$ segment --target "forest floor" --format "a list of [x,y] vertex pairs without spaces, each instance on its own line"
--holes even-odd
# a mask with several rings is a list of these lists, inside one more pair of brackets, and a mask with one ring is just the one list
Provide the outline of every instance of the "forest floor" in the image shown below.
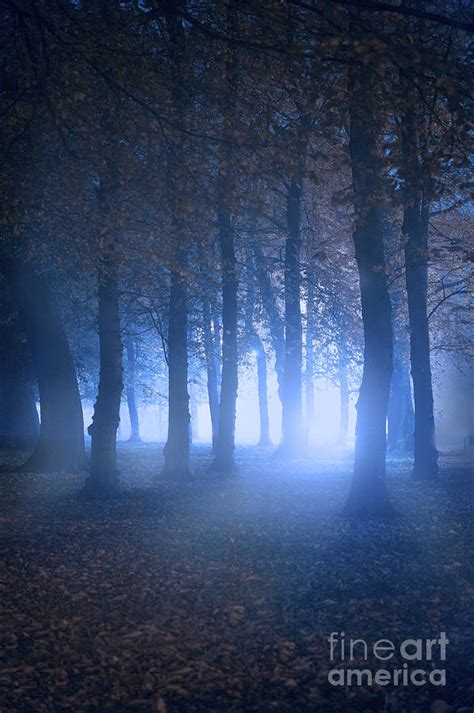
[[[0,499],[4,562],[0,583],[4,633],[3,664],[0,673],[0,710],[4,713],[99,713],[136,711],[146,713],[304,712],[471,713],[474,709],[474,653],[472,619],[474,592],[472,461],[464,454],[446,454],[441,458],[442,476],[437,484],[409,483],[407,461],[391,461],[387,483],[400,516],[389,522],[352,522],[340,517],[350,480],[350,456],[317,451],[296,462],[285,463],[271,458],[271,450],[243,448],[236,454],[241,467],[237,476],[223,481],[206,477],[207,453],[202,447],[193,452],[194,482],[184,485],[152,481],[161,464],[161,447],[149,444],[134,448],[120,446],[120,467],[127,495],[106,505],[78,499],[82,479],[72,475],[2,475]],[[449,640],[446,661],[439,661],[439,649],[433,649],[433,661],[409,661],[407,670],[446,668],[446,685],[333,686],[327,679],[330,669],[341,668],[340,655],[330,660],[328,637],[333,632],[345,632],[345,639],[363,638],[369,645],[386,638],[397,647],[406,639],[438,638],[444,630]],[[371,656],[364,662],[361,643],[352,662],[347,657],[342,667],[357,669],[404,668],[399,654],[385,663]]]

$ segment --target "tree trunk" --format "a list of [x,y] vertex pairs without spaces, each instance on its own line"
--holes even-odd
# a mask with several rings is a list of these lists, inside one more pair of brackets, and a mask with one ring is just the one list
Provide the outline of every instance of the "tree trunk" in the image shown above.
[[21,369],[14,369],[2,371],[0,386],[0,450],[30,451],[37,445],[40,429],[39,418],[31,387],[27,383]]
[[304,435],[302,419],[302,326],[300,300],[300,267],[299,263],[300,241],[300,219],[302,184],[294,178],[291,182],[287,202],[287,236],[285,244],[285,267],[284,276],[285,298],[285,354],[283,384],[282,423],[282,435],[277,455],[284,456],[295,456],[299,455],[304,444]]
[[126,391],[131,430],[129,441],[136,444],[141,442],[138,410],[136,400],[135,374],[136,356],[135,345],[133,337],[128,337],[126,341],[127,365]]
[[196,396],[196,390],[195,385],[192,380],[190,383],[189,395],[190,397],[189,405],[190,403],[190,444],[196,443],[199,438],[199,405]]
[[216,361],[216,353],[217,347],[212,329],[211,318],[211,308],[208,300],[203,300],[202,320],[204,348],[207,376],[207,388],[212,430],[212,453],[215,453],[217,438],[219,415],[218,373]]
[[188,331],[187,292],[186,277],[180,272],[173,270],[171,274],[169,312],[168,347],[169,382],[168,417],[168,437],[164,450],[165,462],[161,476],[173,479],[186,479],[190,477],[189,462],[190,438],[190,423],[188,383],[188,356],[187,349]]
[[115,257],[110,246],[106,246],[101,252],[98,273],[98,321],[100,356],[100,369],[98,395],[95,403],[92,423],[88,429],[91,439],[91,453],[90,474],[86,481],[84,488],[85,495],[91,497],[107,497],[117,492],[119,476],[117,466],[116,447],[117,431],[120,420],[120,408],[123,385],[122,378],[122,350],[119,306],[118,269]]
[[163,405],[161,401],[161,399],[158,404],[158,438],[159,442],[163,442],[161,441],[164,440],[163,433],[164,435],[164,420],[165,422],[163,411]]
[[314,427],[314,335],[315,331],[314,316],[314,279],[312,274],[309,274],[307,284],[306,326],[306,353],[305,376],[306,412],[306,444],[310,441]]
[[45,472],[69,470],[76,471],[84,466],[84,441],[82,408],[76,376],[68,341],[46,280],[33,270],[30,264],[19,259],[8,259],[2,264],[15,303],[23,319],[37,378],[40,397],[41,423],[39,440],[36,449],[20,470],[27,472]]
[[268,398],[267,385],[267,361],[264,346],[259,336],[254,328],[255,296],[255,283],[254,254],[248,253],[246,261],[246,294],[245,317],[245,332],[247,347],[249,350],[253,350],[256,358],[257,372],[257,386],[259,410],[259,416],[260,432],[258,445],[263,446],[267,446],[271,444],[269,425]]
[[4,283],[1,287],[2,295],[0,322],[0,450],[32,451],[38,442],[40,428],[38,415],[29,376],[27,373],[25,355],[25,340],[19,319],[6,293],[6,286]]
[[172,263],[170,273],[169,317],[168,328],[168,435],[164,450],[164,465],[160,477],[176,480],[188,480],[191,476],[189,465],[190,439],[190,421],[188,383],[188,296],[187,277],[189,241],[187,226],[183,218],[183,198],[187,191],[186,156],[181,130],[186,126],[187,101],[186,96],[187,77],[186,52],[186,38],[180,15],[186,8],[186,1],[177,0],[163,5],[169,45],[171,108],[178,130],[166,147],[166,190],[167,206],[170,213],[173,229]]
[[258,243],[254,243],[253,247],[255,258],[257,280],[259,287],[261,301],[267,317],[272,345],[275,356],[275,368],[278,384],[278,392],[281,404],[283,401],[283,382],[285,351],[284,328],[283,321],[279,312],[273,289],[263,253],[261,247]]
[[214,460],[209,469],[224,473],[230,473],[235,469],[234,458],[236,405],[238,382],[238,361],[237,328],[238,316],[237,297],[238,285],[233,230],[229,213],[222,210],[219,215],[219,239],[221,252],[223,301],[222,310],[223,342],[222,346],[223,358],[218,433]]
[[394,455],[401,455],[407,452],[413,452],[413,440],[414,418],[410,379],[409,371],[402,358],[398,355],[394,360],[394,367],[391,385],[388,412],[388,431],[387,444],[388,452]]
[[355,455],[353,478],[346,510],[347,514],[360,517],[388,515],[391,511],[385,480],[386,438],[386,421],[392,366],[392,341],[391,308],[386,277],[382,219],[380,207],[383,196],[381,182],[381,168],[377,154],[377,134],[380,129],[374,101],[373,75],[369,67],[359,65],[351,68],[349,82],[350,144],[355,212],[353,237],[360,282],[362,313],[364,333],[364,367],[357,408]]
[[405,268],[410,334],[411,375],[413,380],[415,411],[414,452],[414,462],[412,476],[415,480],[431,480],[438,476],[438,454],[435,444],[435,428],[430,353],[429,325],[427,315],[428,249],[428,206],[424,201],[422,180],[417,158],[417,145],[414,112],[410,111],[404,116],[402,124],[402,145],[405,174],[405,201],[402,231],[405,237]]
[[402,378],[402,388],[404,408],[403,411],[403,436],[404,452],[407,454],[414,454],[414,438],[415,416],[414,412],[412,388],[410,373],[408,368],[404,363]]
[[338,442],[340,446],[347,446],[349,419],[349,410],[350,396],[348,380],[347,365],[347,349],[344,337],[341,335],[338,346],[338,373],[340,397],[339,424],[339,429]]
[[25,376],[24,370],[18,362],[17,355],[12,359],[7,355],[3,354],[0,370],[0,450],[31,451],[37,445],[40,431],[40,424],[32,389]]
[[258,335],[254,333],[252,342],[256,353],[258,392],[259,413],[260,433],[258,446],[267,446],[271,445],[270,426],[269,418],[268,401],[267,376],[267,359],[264,347]]

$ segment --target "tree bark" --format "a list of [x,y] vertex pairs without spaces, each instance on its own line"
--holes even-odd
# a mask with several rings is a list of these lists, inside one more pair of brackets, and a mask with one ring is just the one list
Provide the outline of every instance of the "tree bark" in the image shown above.
[[13,368],[6,370],[2,370],[0,385],[0,450],[30,451],[37,445],[40,429],[39,418],[31,387],[26,381],[21,369]]
[[18,316],[6,292],[6,284],[0,286],[2,298],[0,320],[0,450],[32,451],[38,443],[39,433],[39,419],[30,378],[26,368],[25,350],[26,342]]
[[[237,338],[238,316],[238,280],[232,220],[233,198],[235,191],[234,175],[235,163],[233,146],[235,139],[235,103],[238,72],[238,56],[231,44],[227,43],[225,49],[223,72],[224,72],[224,85],[222,109],[223,128],[222,135],[224,141],[220,148],[219,161],[219,171],[216,188],[218,228],[222,275],[222,365],[218,432],[214,460],[209,469],[224,474],[231,474],[235,469],[234,457],[236,408],[238,382],[238,349]],[[230,0],[226,7],[226,30],[229,38],[237,36],[237,0]]]
[[338,374],[340,397],[339,424],[339,429],[338,442],[340,446],[347,446],[349,419],[349,412],[350,394],[348,381],[347,362],[347,349],[346,342],[342,334],[339,339],[338,348]]
[[126,391],[131,430],[129,442],[136,444],[141,442],[139,418],[136,400],[136,382],[135,378],[136,354],[134,339],[130,336],[126,341],[127,365]]
[[[168,329],[168,435],[164,450],[164,464],[160,477],[178,480],[186,480],[191,477],[189,465],[190,439],[190,423],[188,380],[188,300],[187,271],[188,267],[187,252],[189,248],[187,227],[183,219],[182,191],[187,185],[187,177],[183,168],[187,160],[183,143],[183,134],[179,130],[166,148],[166,183],[167,203],[173,227],[173,261],[170,272],[169,316]],[[180,15],[186,8],[186,1],[179,0],[163,5],[169,41],[170,75],[170,89],[174,119],[180,129],[184,129],[187,110],[186,96],[187,68],[184,60],[186,55],[186,39]]]
[[401,357],[397,355],[394,360],[394,367],[391,385],[388,412],[388,429],[387,444],[388,452],[394,455],[401,455],[409,452],[413,452],[413,443],[414,415],[409,370]]
[[210,468],[211,470],[230,474],[235,468],[234,458],[236,405],[238,382],[238,356],[237,333],[238,311],[237,300],[238,284],[233,229],[228,211],[222,210],[219,214],[219,241],[221,253],[222,273],[222,326],[223,330],[222,351],[223,355],[222,364],[221,396],[220,400],[218,433],[214,460]]
[[253,345],[256,353],[257,369],[258,395],[260,432],[258,446],[268,446],[272,444],[270,433],[270,426],[268,404],[267,371],[267,359],[263,343],[255,332],[253,338]]
[[[411,369],[414,391],[415,415],[413,480],[431,480],[438,476],[438,454],[435,444],[435,433],[434,410],[430,356],[430,342],[427,312],[428,258],[428,205],[426,198],[425,182],[418,156],[417,135],[413,102],[402,119],[402,148],[404,168],[405,194],[404,217],[402,231],[405,238],[405,268],[410,334],[410,349]],[[403,82],[402,86],[406,87],[408,82]]]
[[3,261],[3,266],[13,299],[22,317],[30,347],[39,388],[41,420],[39,441],[33,454],[19,469],[26,472],[76,471],[84,466],[84,441],[82,408],[74,366],[68,342],[55,304],[46,280],[32,268],[30,264],[20,259],[11,258]]
[[374,98],[373,74],[370,68],[359,64],[351,68],[349,77],[350,151],[352,170],[354,202],[354,221],[353,238],[359,274],[364,335],[364,359],[363,374],[357,407],[357,415],[354,472],[346,511],[347,515],[364,517],[389,515],[391,511],[385,480],[386,438],[386,421],[392,366],[392,341],[391,308],[386,279],[382,216],[380,207],[382,201],[381,168],[378,156],[377,140],[380,129]]
[[190,423],[188,381],[188,357],[187,348],[188,332],[187,291],[186,278],[181,271],[171,270],[169,313],[168,347],[169,384],[168,401],[168,437],[164,450],[165,462],[161,475],[173,479],[186,479],[190,477],[189,462],[190,436]]
[[255,258],[256,274],[262,305],[267,316],[272,346],[275,356],[275,368],[278,384],[278,393],[281,404],[283,401],[283,383],[285,351],[284,324],[278,308],[269,273],[261,247],[256,241],[253,246]]
[[302,417],[302,325],[300,299],[300,285],[301,281],[299,259],[301,238],[300,233],[300,223],[302,180],[292,177],[287,199],[287,235],[285,243],[285,263],[284,278],[285,300],[285,351],[283,385],[282,416],[282,435],[278,452],[278,456],[298,456],[304,444],[304,435]]
[[306,353],[305,376],[306,412],[306,434],[305,439],[307,444],[309,442],[313,431],[314,421],[314,344],[315,329],[314,310],[314,284],[313,275],[309,273],[307,284],[306,326]]
[[199,439],[200,428],[199,419],[199,404],[197,398],[195,384],[191,379],[189,386],[189,393],[190,401],[189,399],[190,409],[190,443],[191,445]]
[[208,400],[210,412],[212,432],[212,453],[215,453],[217,439],[219,415],[218,371],[216,360],[217,346],[215,342],[215,336],[212,329],[211,309],[209,301],[204,299],[202,309],[202,318],[204,349],[207,375],[207,382]]
[[120,420],[120,406],[123,387],[122,376],[122,351],[119,306],[118,268],[112,245],[105,244],[101,248],[98,273],[98,321],[100,356],[100,369],[98,395],[95,403],[92,423],[88,429],[91,439],[91,453],[90,474],[85,483],[84,490],[85,495],[91,497],[107,497],[116,493],[119,483],[119,475],[117,467],[116,447],[117,431]]
[[259,427],[260,432],[258,445],[263,446],[267,446],[271,444],[269,425],[268,396],[267,381],[267,360],[264,346],[258,334],[255,330],[254,325],[255,299],[256,299],[255,288],[254,254],[248,253],[246,261],[246,295],[245,318],[245,332],[247,348],[253,351],[256,357],[257,373],[257,386],[259,410]]

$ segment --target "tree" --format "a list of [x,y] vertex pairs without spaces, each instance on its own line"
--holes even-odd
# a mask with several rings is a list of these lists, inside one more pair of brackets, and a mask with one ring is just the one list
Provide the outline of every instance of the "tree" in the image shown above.
[[386,515],[391,511],[385,480],[386,436],[386,422],[393,357],[391,307],[386,278],[381,203],[383,193],[381,179],[381,163],[378,151],[378,141],[381,128],[381,120],[373,74],[369,66],[358,61],[349,71],[350,152],[352,169],[354,200],[354,228],[353,237],[359,274],[364,335],[364,367],[357,408],[355,456],[353,478],[346,511],[350,515],[363,516]]
[[410,334],[411,375],[413,380],[415,408],[414,453],[413,479],[424,480],[436,478],[438,474],[437,459],[438,455],[435,443],[435,431],[433,397],[430,358],[430,340],[427,314],[428,260],[429,187],[426,174],[423,176],[419,158],[416,119],[416,101],[413,96],[413,88],[411,82],[405,77],[402,81],[407,103],[401,124],[404,186],[404,215],[402,229],[405,239],[405,268]]
[[109,497],[118,491],[118,475],[116,449],[117,430],[120,422],[120,406],[123,386],[122,375],[122,351],[119,300],[119,281],[118,274],[119,260],[115,236],[111,231],[111,219],[114,203],[117,197],[117,175],[105,157],[97,191],[98,208],[99,256],[97,272],[98,290],[98,322],[100,357],[99,387],[92,422],[88,429],[91,439],[91,452],[90,473],[84,485],[84,494],[89,497]]
[[126,393],[131,427],[130,442],[136,444],[141,442],[140,431],[140,426],[137,405],[136,392],[135,373],[136,351],[135,342],[133,336],[129,336],[126,341],[127,364],[126,383]]
[[[233,116],[236,101],[237,59],[235,52],[228,44],[225,48],[224,67],[224,91],[222,109],[222,130],[223,144],[220,148],[216,193],[217,208],[218,238],[221,262],[222,280],[222,374],[221,382],[218,431],[214,459],[209,469],[224,473],[230,473],[235,469],[234,459],[236,406],[238,383],[238,351],[237,338],[238,316],[238,283],[232,211],[232,200],[235,189],[231,174],[235,160],[232,143],[235,130]],[[232,1],[226,11],[226,24],[230,37],[236,34],[236,7]]]
[[39,441],[34,452],[20,469],[29,472],[41,472],[82,469],[84,462],[84,446],[82,409],[74,366],[67,338],[57,309],[45,278],[36,272],[29,263],[22,259],[10,257],[2,260],[2,267],[15,303],[22,317],[31,351],[40,397],[40,416],[41,424]]
[[7,289],[4,278],[0,285],[1,294],[0,333],[0,449],[8,450],[31,451],[37,446],[40,431],[39,420],[33,388],[31,369],[31,355],[25,356],[25,346],[26,338],[18,314],[14,309],[7,293]]

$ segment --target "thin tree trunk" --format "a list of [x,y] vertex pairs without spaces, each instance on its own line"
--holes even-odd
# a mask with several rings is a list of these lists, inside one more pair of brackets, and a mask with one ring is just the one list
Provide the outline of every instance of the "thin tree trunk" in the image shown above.
[[44,472],[70,470],[76,471],[84,466],[84,441],[82,408],[74,366],[66,335],[47,283],[28,263],[18,259],[8,259],[3,262],[4,271],[15,303],[23,319],[37,378],[40,397],[41,423],[39,441],[33,454],[19,469],[28,472]]
[[[169,370],[168,395],[168,435],[164,450],[164,464],[161,477],[181,480],[190,478],[189,458],[190,446],[190,422],[188,380],[188,300],[187,271],[188,265],[187,252],[189,248],[188,235],[183,217],[182,188],[186,186],[187,178],[183,169],[186,159],[182,133],[178,131],[173,141],[168,144],[166,157],[167,165],[166,183],[167,201],[174,229],[173,240],[173,263],[170,276],[169,316],[168,331],[168,366]],[[179,13],[186,11],[186,0],[178,0],[164,5],[169,42],[172,109],[176,124],[184,128],[187,108],[186,93],[186,66],[184,62],[186,47],[186,39]]]
[[380,207],[382,199],[381,174],[377,152],[377,134],[380,129],[374,103],[371,99],[374,95],[373,78],[371,69],[360,64],[350,69],[349,89],[350,123],[350,146],[355,211],[353,237],[360,281],[362,313],[364,332],[364,362],[362,382],[357,407],[357,416],[354,473],[346,510],[347,514],[363,517],[389,514],[391,510],[385,480],[386,440],[386,421],[392,366],[392,341],[391,308],[386,279],[382,216]]
[[406,364],[403,364],[402,379],[402,388],[404,409],[403,410],[403,440],[405,453],[410,454],[414,454],[414,438],[415,416],[413,402],[412,386],[409,369]]
[[401,123],[402,162],[404,185],[404,217],[402,230],[405,240],[405,269],[410,335],[410,355],[414,394],[415,414],[413,480],[430,480],[438,477],[438,454],[435,444],[435,431],[434,410],[430,356],[430,340],[427,313],[429,192],[429,180],[420,146],[420,126],[419,97],[408,70],[400,70],[400,83],[404,98],[405,108]]
[[394,360],[394,367],[391,385],[388,412],[388,429],[387,444],[388,452],[395,455],[399,455],[409,452],[413,452],[413,443],[414,415],[409,371],[401,356],[398,354]]
[[306,442],[309,442],[314,428],[314,383],[313,379],[314,375],[314,338],[315,334],[314,313],[314,286],[313,275],[309,273],[307,284],[306,326],[306,353],[305,376],[306,412]]
[[269,425],[268,398],[267,379],[267,360],[264,346],[259,336],[254,328],[255,296],[255,282],[254,255],[248,253],[246,261],[246,294],[245,317],[245,332],[248,349],[254,351],[256,359],[257,371],[257,387],[259,410],[259,421],[260,429],[258,446],[267,446],[271,444]]
[[299,454],[304,444],[304,436],[302,418],[302,325],[300,299],[300,267],[299,263],[300,243],[300,219],[302,182],[292,178],[287,201],[287,236],[285,244],[285,267],[284,276],[285,298],[285,353],[283,387],[282,418],[282,436],[278,454],[284,456],[295,456]]
[[278,308],[270,277],[263,253],[259,244],[255,241],[253,248],[255,258],[256,274],[262,305],[265,311],[267,317],[272,345],[275,356],[275,368],[278,384],[278,393],[281,404],[283,401],[283,383],[285,352],[284,324]]
[[169,313],[168,348],[169,380],[168,423],[168,436],[164,451],[165,460],[162,475],[173,479],[186,479],[190,477],[189,462],[190,436],[190,423],[188,382],[188,358],[187,347],[188,331],[187,292],[186,277],[182,273],[172,270],[171,275]]
[[163,435],[164,430],[164,426],[163,421],[164,423],[163,410],[163,405],[161,401],[158,404],[158,438],[160,442],[164,440]]
[[88,429],[91,439],[91,453],[90,474],[85,483],[84,492],[87,497],[107,497],[114,494],[118,490],[119,476],[117,465],[116,448],[117,432],[120,420],[120,406],[123,387],[122,374],[122,351],[119,306],[118,269],[112,245],[106,245],[106,238],[101,235],[101,243],[98,276],[98,322],[100,357],[100,368],[98,394],[95,404],[92,422]]
[[[235,188],[233,176],[234,162],[233,147],[234,137],[235,96],[238,71],[238,57],[232,45],[228,42],[225,49],[224,68],[225,86],[222,105],[223,133],[224,142],[220,148],[219,163],[219,174],[217,180],[217,213],[222,275],[222,366],[218,432],[214,460],[209,469],[226,474],[233,472],[235,468],[234,458],[236,407],[238,383],[238,349],[237,338],[238,316],[238,282],[232,219],[232,207]],[[228,37],[235,37],[237,32],[237,0],[230,0],[226,7],[226,28]]]
[[189,391],[190,401],[190,440],[191,444],[195,442],[199,439],[199,406],[198,402],[196,398],[196,393],[195,384],[190,380],[190,387]]
[[211,308],[208,300],[203,301],[202,319],[204,347],[207,377],[207,388],[212,430],[212,452],[215,453],[217,438],[219,413],[218,375],[216,361],[216,346],[211,323]]
[[349,391],[347,364],[347,349],[344,337],[341,334],[338,345],[338,375],[340,396],[339,427],[338,443],[342,446],[346,446],[348,437],[349,415],[350,392]]
[[219,213],[219,240],[221,252],[222,272],[222,318],[223,336],[222,351],[223,355],[222,366],[221,396],[220,400],[218,433],[214,459],[210,469],[218,472],[229,473],[235,469],[234,458],[236,405],[238,382],[238,360],[237,327],[238,316],[237,297],[238,286],[233,229],[229,213],[224,210]]
[[256,354],[258,395],[260,432],[258,446],[267,446],[271,445],[270,426],[268,404],[267,369],[267,359],[263,343],[257,334],[254,332],[252,341]]
[[136,385],[135,380],[136,352],[134,340],[130,335],[126,341],[127,364],[126,385],[127,404],[129,412],[131,431],[129,441],[136,444],[141,442],[139,418],[136,400]]
[[416,159],[416,130],[412,111],[403,118],[403,149],[405,168],[405,204],[402,231],[405,237],[405,267],[410,335],[411,374],[413,379],[415,412],[414,449],[414,462],[412,476],[415,480],[431,480],[438,476],[438,454],[435,444],[435,426],[430,354],[430,341],[427,311],[428,255],[428,207],[423,198],[423,191],[418,174],[419,170]]

